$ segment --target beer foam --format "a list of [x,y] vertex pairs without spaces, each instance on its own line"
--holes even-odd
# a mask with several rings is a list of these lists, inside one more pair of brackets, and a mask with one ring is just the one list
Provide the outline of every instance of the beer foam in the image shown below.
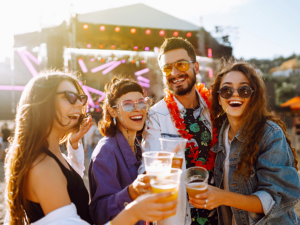
[[179,184],[179,183],[172,182],[168,181],[159,181],[157,182],[152,182],[151,185],[153,188],[160,189],[168,189],[177,188]]
[[187,188],[197,190],[203,190],[207,189],[208,186],[207,183],[201,182],[197,182],[193,183],[190,183],[186,185]]
[[158,166],[147,166],[146,168],[147,174],[159,176],[167,176],[169,173],[170,175],[171,169],[170,165],[164,164],[166,165],[161,164]]

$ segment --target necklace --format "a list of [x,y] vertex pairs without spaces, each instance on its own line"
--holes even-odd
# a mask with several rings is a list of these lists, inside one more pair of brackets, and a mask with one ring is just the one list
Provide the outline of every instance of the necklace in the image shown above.
[[[184,119],[181,118],[179,109],[178,108],[177,103],[175,102],[173,94],[168,90],[165,90],[166,94],[164,100],[166,103],[173,121],[177,129],[179,134],[184,138],[190,141],[193,137],[193,135],[189,133],[186,129],[186,124],[184,123]],[[210,150],[208,154],[208,156],[207,160],[204,165],[202,161],[197,161],[199,153],[199,149],[197,145],[195,148],[195,143],[193,142],[187,142],[186,147],[186,148],[190,148],[190,153],[188,157],[192,158],[191,162],[198,166],[204,167],[205,169],[209,170],[209,171],[213,169],[215,165],[215,156],[216,154]],[[201,83],[195,86],[197,90],[200,94],[203,99],[206,103],[209,109],[211,105],[208,99],[210,94],[208,89]],[[210,149],[216,144],[218,140],[217,137],[217,129],[213,127],[212,132],[212,140],[210,144]]]
[[140,145],[136,143],[134,143],[134,145],[129,147],[133,148],[132,147],[135,149],[133,150],[132,150],[136,158],[137,154],[137,146],[141,147],[140,146]]

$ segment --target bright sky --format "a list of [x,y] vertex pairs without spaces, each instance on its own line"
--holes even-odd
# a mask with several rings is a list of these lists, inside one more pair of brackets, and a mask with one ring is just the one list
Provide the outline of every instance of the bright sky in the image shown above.
[[294,53],[300,54],[300,0],[188,0],[180,1],[162,0],[122,0],[112,0],[108,1],[98,0],[30,0],[14,0],[4,1],[0,1],[0,26],[1,30],[0,41],[0,60],[8,56],[12,55],[13,38],[13,34],[30,32],[38,30],[41,24],[44,26],[58,25],[67,17],[72,10],[70,6],[72,3],[74,12],[79,14],[138,3],[143,3],[164,12],[198,25],[200,25],[200,17],[202,17],[202,24],[206,30],[212,32],[213,36],[217,37],[221,34],[215,33],[215,26],[222,26],[226,28],[223,34],[227,33],[232,36],[230,40],[234,49],[233,53],[235,57],[248,59],[252,58],[256,58],[260,59],[265,58],[271,59],[278,55],[288,56]]

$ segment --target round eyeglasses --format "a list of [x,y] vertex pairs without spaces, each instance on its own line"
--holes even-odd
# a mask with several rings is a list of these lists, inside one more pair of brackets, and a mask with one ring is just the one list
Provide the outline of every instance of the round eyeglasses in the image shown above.
[[[149,105],[149,98],[147,97],[143,98],[141,98],[135,101],[130,99],[126,100],[123,100],[120,104],[125,112],[130,112],[136,109],[136,105],[138,105],[140,109],[145,110],[147,110]],[[114,108],[119,107],[119,103],[118,105],[112,106],[112,108]]]

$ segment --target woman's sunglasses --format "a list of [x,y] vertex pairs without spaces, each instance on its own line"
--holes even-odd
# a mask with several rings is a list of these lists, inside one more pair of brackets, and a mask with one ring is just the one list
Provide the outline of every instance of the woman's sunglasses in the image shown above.
[[164,75],[165,76],[169,76],[173,70],[173,66],[175,66],[178,70],[183,72],[188,70],[189,68],[189,63],[193,63],[196,61],[191,61],[181,60],[183,61],[179,61],[174,63],[168,64],[162,67],[161,70]]
[[[136,101],[128,99],[121,102],[121,105],[123,109],[125,112],[129,112],[133,111],[136,107],[136,103],[138,105],[140,109],[145,110],[149,109],[148,108],[149,102],[149,98],[147,97],[143,98],[141,98]],[[112,106],[112,108],[119,107],[119,103],[118,105]]]
[[82,101],[83,106],[87,103],[87,99],[88,99],[87,95],[81,94],[80,95],[76,93],[68,91],[62,91],[64,92],[59,92],[56,94],[64,94],[65,96],[71,104],[75,104],[77,101],[78,99],[81,103]]
[[234,89],[230,87],[226,86],[224,86],[218,91],[216,92],[220,94],[222,98],[228,99],[231,98],[235,90],[237,90],[238,93],[241,98],[249,98],[252,94],[254,91],[251,87],[247,86],[242,86],[237,89]]

